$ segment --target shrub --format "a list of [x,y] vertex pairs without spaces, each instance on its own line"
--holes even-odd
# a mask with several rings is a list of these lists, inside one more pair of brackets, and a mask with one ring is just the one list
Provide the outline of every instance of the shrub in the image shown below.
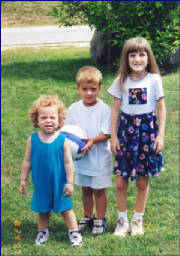
[[179,43],[178,39],[179,33],[178,15],[179,11],[179,7],[178,2],[172,1],[98,1],[63,1],[61,5],[54,9],[54,14],[61,19],[61,25],[67,25],[65,26],[73,25],[73,17],[79,17],[82,22],[103,32],[108,35],[108,39],[111,46],[117,48],[121,49],[124,41],[130,38],[138,36],[145,37],[151,45],[156,59],[159,65],[161,66],[165,65],[169,57],[176,52]]

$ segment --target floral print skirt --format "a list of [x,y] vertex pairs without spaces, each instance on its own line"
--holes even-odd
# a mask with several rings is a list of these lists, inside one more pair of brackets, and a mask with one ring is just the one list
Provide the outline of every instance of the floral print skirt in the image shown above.
[[162,157],[162,153],[156,154],[153,147],[158,131],[156,116],[155,112],[145,114],[135,115],[128,114],[121,112],[119,121],[118,126],[118,131],[117,133],[120,144],[120,149],[117,154],[115,158],[114,167],[114,174],[122,177],[126,179],[135,180],[138,175],[145,176],[158,176],[158,173],[164,169]]

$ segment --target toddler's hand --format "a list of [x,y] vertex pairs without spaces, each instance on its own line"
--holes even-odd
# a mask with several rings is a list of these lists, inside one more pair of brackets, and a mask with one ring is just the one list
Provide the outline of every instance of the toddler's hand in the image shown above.
[[82,152],[86,154],[89,152],[93,145],[93,143],[94,143],[92,138],[83,138],[84,141],[87,142],[85,146],[81,149]]
[[117,150],[120,150],[120,146],[119,141],[117,137],[118,136],[114,137],[111,137],[111,150],[116,156],[117,154]]
[[159,136],[157,136],[155,140],[153,148],[156,153],[157,154],[161,152],[163,150],[164,146],[164,141],[163,137]]
[[26,189],[26,181],[24,180],[25,181],[21,181],[20,185],[19,192],[25,195],[27,194]]
[[73,193],[73,184],[69,184],[67,183],[64,188],[63,192],[65,197],[71,196]]

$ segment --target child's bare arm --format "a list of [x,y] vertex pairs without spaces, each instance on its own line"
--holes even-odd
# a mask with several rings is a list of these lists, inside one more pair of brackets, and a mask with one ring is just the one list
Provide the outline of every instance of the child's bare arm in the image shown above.
[[83,140],[87,142],[85,146],[83,147],[81,151],[85,153],[88,153],[91,148],[92,148],[93,144],[102,142],[110,138],[110,135],[101,133],[101,134],[98,135],[98,136],[91,138],[83,138]]
[[25,156],[22,164],[21,179],[19,192],[23,194],[27,194],[26,189],[26,185],[28,176],[30,169],[30,164],[31,148],[31,138],[29,137],[27,141],[26,148]]
[[154,147],[155,152],[156,150],[156,154],[157,154],[163,150],[164,146],[164,140],[165,130],[166,114],[166,109],[165,105],[164,98],[160,98],[162,99],[158,100],[157,106],[158,108],[157,107],[158,113],[158,119],[159,131],[157,136],[155,140]]
[[114,98],[113,105],[112,104],[111,119],[111,150],[115,155],[117,154],[117,150],[120,150],[120,146],[119,141],[117,137],[117,125],[120,112],[120,110],[121,100],[117,98]]
[[66,172],[67,182],[63,192],[65,193],[65,196],[69,196],[73,194],[73,181],[74,177],[73,175],[74,169],[72,157],[71,151],[67,141],[66,139],[63,147],[64,159],[64,164]]

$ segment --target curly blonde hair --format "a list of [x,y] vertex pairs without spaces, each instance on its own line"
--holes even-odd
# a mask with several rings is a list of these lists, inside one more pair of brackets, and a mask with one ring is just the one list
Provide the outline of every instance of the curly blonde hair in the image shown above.
[[34,101],[29,111],[30,120],[34,125],[34,127],[39,127],[38,124],[38,120],[39,108],[42,107],[57,106],[58,110],[58,129],[62,127],[64,123],[65,117],[65,108],[64,104],[60,101],[57,95],[41,95],[38,99]]

